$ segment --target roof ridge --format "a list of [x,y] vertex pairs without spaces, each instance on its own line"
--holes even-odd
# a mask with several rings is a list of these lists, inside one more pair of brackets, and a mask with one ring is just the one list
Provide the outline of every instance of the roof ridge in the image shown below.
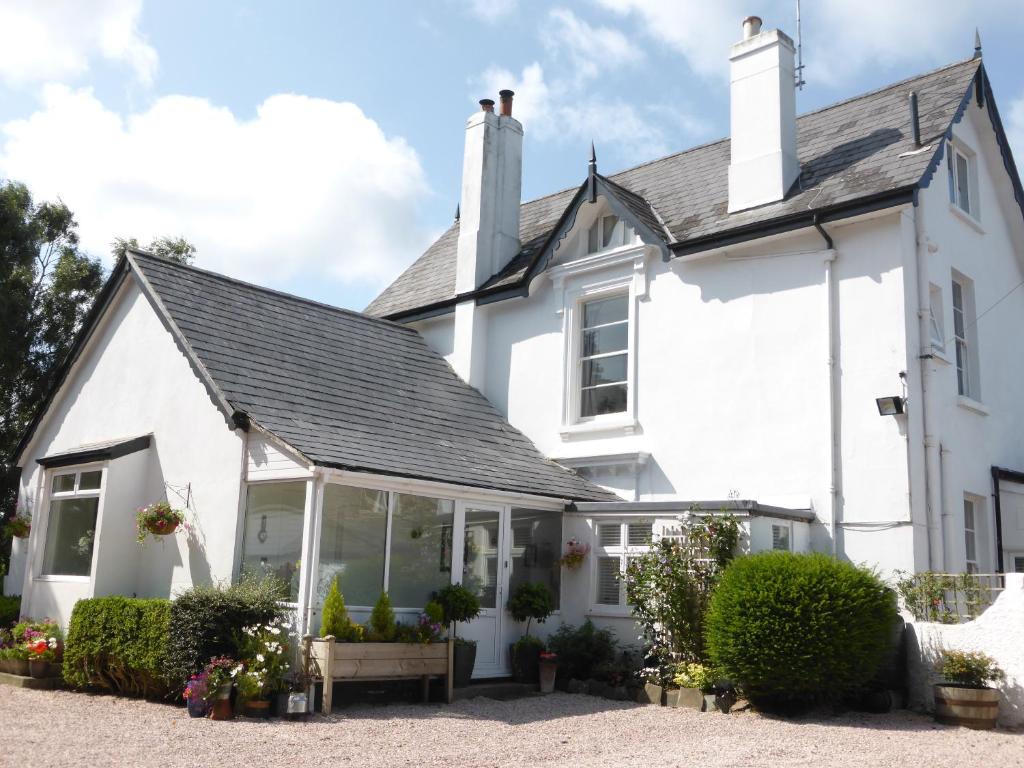
[[185,264],[161,257],[149,251],[138,248],[131,248],[130,251],[134,254],[158,260],[175,268],[202,274],[219,280],[248,288],[263,293],[294,300],[304,304],[356,317],[360,319],[383,324],[393,328],[415,333],[410,327],[381,317],[372,316],[359,311],[336,306],[297,295],[263,286],[189,264]]

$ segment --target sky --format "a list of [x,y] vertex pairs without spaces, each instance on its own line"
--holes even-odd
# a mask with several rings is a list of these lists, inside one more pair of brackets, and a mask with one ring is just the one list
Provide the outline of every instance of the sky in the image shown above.
[[[729,115],[728,50],[741,36],[741,19],[750,13],[796,37],[794,0],[603,0],[545,3],[528,0],[309,1],[109,0],[0,0],[0,178],[25,182],[38,200],[62,199],[76,214],[83,248],[111,267],[110,244],[115,237],[183,236],[197,247],[196,265],[339,306],[361,309],[451,224],[460,189],[464,123],[482,97],[496,98],[501,87],[516,90],[514,114],[525,124],[523,194],[527,200],[581,183],[593,140],[601,172],[610,173],[727,135]],[[802,38],[806,85],[796,98],[799,113],[971,56],[976,26],[981,31],[985,63],[1019,164],[1024,161],[1024,62],[1019,45],[1024,26],[1019,0],[803,0]]]

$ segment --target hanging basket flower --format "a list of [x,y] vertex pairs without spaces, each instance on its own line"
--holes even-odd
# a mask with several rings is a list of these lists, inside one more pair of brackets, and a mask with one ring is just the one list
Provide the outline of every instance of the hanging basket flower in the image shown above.
[[9,519],[6,525],[7,533],[14,538],[28,538],[31,530],[31,519],[23,515],[18,515]]
[[582,565],[591,548],[589,544],[582,544],[574,538],[568,541],[566,545],[566,551],[560,561],[563,566],[570,569],[577,569]]
[[144,542],[147,534],[162,536],[172,534],[185,523],[185,515],[183,511],[174,509],[164,500],[139,509],[137,513],[137,539],[140,543]]

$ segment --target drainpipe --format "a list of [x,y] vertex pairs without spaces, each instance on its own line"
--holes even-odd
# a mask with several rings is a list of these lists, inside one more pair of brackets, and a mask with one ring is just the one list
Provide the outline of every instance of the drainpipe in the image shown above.
[[833,239],[821,224],[817,213],[813,219],[813,225],[824,240],[827,248],[824,262],[825,268],[828,351],[827,364],[828,368],[830,469],[829,486],[829,529],[831,540],[831,553],[834,559],[838,554],[838,540],[839,508],[841,499],[840,474],[841,451],[840,442],[839,407],[839,374],[837,356],[837,336],[838,320],[836,316],[836,286],[834,274],[834,265],[838,255]]
[[927,274],[925,270],[927,241],[923,228],[923,222],[919,206],[915,204],[912,209],[915,235],[915,247],[914,251],[918,293],[918,338],[921,402],[918,409],[922,427],[925,458],[923,467],[924,473],[926,513],[928,541],[928,570],[944,570],[944,559],[941,515],[942,505],[940,481],[941,477],[941,448],[936,437],[929,431],[928,404],[928,387],[931,353],[929,319],[930,294]]

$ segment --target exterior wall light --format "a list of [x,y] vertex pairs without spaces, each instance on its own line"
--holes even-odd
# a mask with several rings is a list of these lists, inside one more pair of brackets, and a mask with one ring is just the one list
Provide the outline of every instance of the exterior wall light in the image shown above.
[[892,416],[899,415],[904,413],[904,398],[900,396],[888,396],[886,397],[876,398],[876,405],[881,416]]

